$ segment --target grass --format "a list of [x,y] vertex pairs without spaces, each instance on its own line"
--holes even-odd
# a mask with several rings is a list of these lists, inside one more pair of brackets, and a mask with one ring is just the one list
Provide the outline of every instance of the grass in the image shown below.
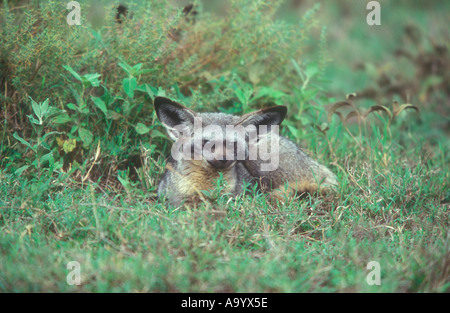
[[[0,171],[0,291],[5,292],[450,292],[450,200],[448,108],[445,90],[436,88],[423,103],[415,93],[411,102],[419,107],[420,113],[404,110],[390,124],[384,112],[375,112],[364,122],[345,125],[336,117],[327,120],[326,106],[335,98],[368,87],[361,82],[369,82],[380,76],[365,70],[357,74],[365,79],[355,82],[350,69],[357,61],[391,65],[397,63],[392,50],[383,47],[384,37],[377,37],[374,46],[364,46],[364,34],[356,34],[352,41],[368,59],[349,60],[347,35],[334,36],[330,29],[328,54],[332,59],[324,73],[332,83],[320,79],[312,81],[313,89],[328,96],[304,102],[304,120],[299,124],[291,112],[282,130],[338,175],[339,190],[326,196],[309,195],[300,199],[288,199],[283,203],[271,203],[264,195],[250,194],[233,199],[221,194],[218,185],[215,200],[194,210],[169,207],[155,198],[155,188],[161,174],[170,143],[156,132],[154,114],[146,120],[139,120],[151,101],[136,95],[127,97],[130,104],[147,102],[125,122],[118,123],[113,118],[104,125],[100,117],[108,115],[108,111],[97,111],[95,118],[80,111],[75,115],[81,126],[93,132],[93,140],[70,130],[57,129],[86,147],[73,150],[76,156],[58,150],[64,158],[60,165],[33,167],[34,160],[49,162],[44,153],[46,146],[36,148],[36,153],[19,145],[9,128],[13,127],[16,116],[9,116],[12,106],[7,98],[2,106],[5,119],[1,132],[3,152]],[[408,21],[394,17],[411,12],[421,26],[432,23],[431,30],[444,25],[438,18],[429,22],[429,13],[414,5],[405,4],[407,9],[393,6],[382,22],[391,25]],[[234,106],[211,107],[212,99],[221,98],[214,93],[204,95],[192,86],[194,93],[185,97],[186,104],[198,103],[196,108],[233,110],[245,104],[233,99]],[[340,7],[336,4],[323,4],[318,22],[333,20],[341,9],[353,9],[348,1]],[[80,262],[81,286],[67,285],[67,264],[72,261]],[[371,270],[366,267],[371,260],[380,263],[381,285],[369,285],[366,280]],[[33,136],[32,122],[24,118],[20,134],[31,143],[43,144]],[[290,111],[297,113],[296,105],[305,94],[288,93],[283,100],[288,103]],[[361,31],[361,24],[347,22],[342,26],[345,34]],[[140,126],[141,138],[134,133],[136,121],[145,121],[150,130]],[[376,103],[375,99],[357,99],[356,105],[364,107]],[[83,85],[82,93],[89,99],[100,95]],[[129,163],[132,150],[142,162]],[[306,59],[319,52],[314,50],[305,52]],[[67,81],[67,85],[76,90],[78,82]],[[440,7],[429,6],[431,12],[443,12]],[[323,122],[328,128],[321,132],[316,126]],[[124,76],[108,85],[121,85]],[[19,176],[16,171],[24,165],[28,166]],[[74,170],[65,168],[68,159]],[[402,36],[400,26],[394,36]],[[57,92],[60,100],[67,96]],[[48,98],[44,91],[39,99]],[[19,107],[22,116],[27,109]],[[227,88],[240,88],[230,83]],[[301,129],[293,134],[292,127]],[[123,97],[131,93],[127,88]]]
[[[4,291],[81,291],[104,292],[110,291],[209,292],[301,292],[315,291],[400,292],[448,291],[450,273],[448,201],[448,172],[441,170],[445,164],[432,162],[404,165],[407,159],[392,152],[392,164],[384,165],[384,156],[369,158],[371,165],[360,155],[373,152],[371,147],[344,151],[348,160],[340,165],[348,169],[349,177],[340,174],[341,187],[338,194],[327,197],[313,197],[276,206],[269,204],[263,196],[239,198],[230,202],[225,196],[212,205],[206,205],[196,210],[173,210],[148,198],[103,191],[96,183],[79,188],[61,186],[60,191],[42,195],[44,199],[33,199],[18,191],[27,187],[3,175],[1,214],[2,230],[1,243],[0,288]],[[71,260],[81,263],[82,286],[70,286],[66,283],[67,265]],[[368,286],[366,264],[375,260],[381,265],[381,286]],[[403,155],[421,155],[421,148],[418,144],[412,151],[405,151]]]

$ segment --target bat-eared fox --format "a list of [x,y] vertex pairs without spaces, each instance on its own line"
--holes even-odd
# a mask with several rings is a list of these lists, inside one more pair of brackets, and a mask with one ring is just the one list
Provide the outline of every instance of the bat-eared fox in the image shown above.
[[222,177],[224,182],[224,192],[233,197],[255,188],[281,200],[286,196],[311,192],[325,192],[337,186],[336,176],[325,166],[312,159],[295,144],[286,138],[278,135],[278,128],[286,115],[288,109],[284,106],[276,106],[263,109],[240,116],[222,113],[198,113],[178,103],[163,97],[156,97],[154,101],[155,112],[174,142],[166,168],[158,188],[158,196],[165,199],[174,206],[185,204],[195,204],[205,200],[204,192],[213,189],[218,178]]

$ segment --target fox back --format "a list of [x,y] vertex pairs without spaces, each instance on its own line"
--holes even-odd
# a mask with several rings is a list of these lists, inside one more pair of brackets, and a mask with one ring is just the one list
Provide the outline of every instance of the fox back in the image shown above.
[[284,106],[276,106],[256,111],[242,116],[220,113],[198,113],[180,104],[163,97],[157,97],[154,102],[156,114],[167,130],[168,134],[175,142],[172,147],[170,157],[158,189],[158,196],[166,198],[173,206],[179,206],[185,203],[195,203],[205,200],[202,191],[213,189],[215,182],[221,175],[226,182],[225,192],[235,195],[243,193],[248,185],[257,187],[263,192],[269,192],[276,197],[283,197],[305,192],[326,191],[337,184],[335,175],[326,167],[313,160],[294,143],[278,134],[278,128],[286,115],[288,109]]

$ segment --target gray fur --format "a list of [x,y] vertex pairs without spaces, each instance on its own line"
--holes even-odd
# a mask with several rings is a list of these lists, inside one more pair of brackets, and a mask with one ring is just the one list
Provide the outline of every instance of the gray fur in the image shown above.
[[[158,197],[167,199],[169,203],[175,206],[179,206],[183,204],[194,204],[206,200],[201,191],[213,188],[213,182],[222,174],[228,185],[226,192],[234,196],[244,193],[244,180],[264,192],[268,192],[281,198],[288,194],[292,195],[305,192],[326,191],[336,187],[337,183],[336,176],[326,167],[311,158],[294,143],[288,139],[271,132],[264,136],[258,136],[257,145],[270,142],[272,140],[279,140],[279,161],[277,169],[272,171],[263,171],[260,166],[264,163],[259,154],[257,160],[224,160],[228,165],[224,168],[217,168],[215,163],[211,163],[206,160],[183,160],[176,161],[171,157],[167,163],[166,170],[158,187]],[[194,135],[193,128],[195,119],[201,118],[203,130],[207,125],[218,125],[225,133],[226,125],[244,125],[248,124],[257,125],[280,125],[286,113],[286,108],[282,106],[274,107],[253,112],[243,116],[237,116],[221,113],[197,113],[177,103],[165,98],[157,97],[155,101],[155,109],[159,118],[175,141],[179,134],[173,131],[174,124],[181,124]],[[211,138],[203,138],[204,141]],[[289,189],[285,188],[287,183]]]

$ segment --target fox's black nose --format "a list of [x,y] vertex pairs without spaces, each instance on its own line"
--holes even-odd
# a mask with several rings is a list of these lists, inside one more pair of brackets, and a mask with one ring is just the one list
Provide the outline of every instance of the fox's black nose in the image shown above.
[[208,160],[208,163],[213,167],[217,169],[224,169],[229,167],[234,161],[232,160]]

